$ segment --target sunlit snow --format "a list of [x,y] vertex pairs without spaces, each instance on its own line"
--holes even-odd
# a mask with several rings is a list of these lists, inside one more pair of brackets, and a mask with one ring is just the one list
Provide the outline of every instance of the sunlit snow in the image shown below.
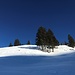
[[20,46],[10,47],[0,48],[0,75],[75,75],[75,48],[72,48],[65,45],[61,45],[55,48],[54,51],[54,52],[49,53],[40,51],[36,45],[24,45]]
[[52,56],[59,55],[67,53],[75,52],[74,48],[69,47],[65,45],[61,45],[54,49],[54,52],[49,52],[51,53],[41,51],[41,49],[40,51],[36,45],[23,45],[21,46],[17,46],[13,47],[15,46],[11,47],[0,48],[0,57],[7,56],[15,56],[13,55],[17,56],[16,55],[29,56]]

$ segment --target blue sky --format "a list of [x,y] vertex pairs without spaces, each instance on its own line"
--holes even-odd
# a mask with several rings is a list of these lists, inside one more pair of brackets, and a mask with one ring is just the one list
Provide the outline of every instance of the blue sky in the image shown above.
[[15,39],[17,38],[19,39],[21,43],[26,44],[29,39],[31,43],[31,44],[35,44],[35,38],[38,27],[42,26],[46,27],[46,29],[50,28],[54,33],[56,37],[59,41],[60,42],[68,41],[67,40],[67,35],[70,34],[75,38],[75,32],[74,34],[75,30],[75,1],[73,0],[0,0],[0,46],[8,46],[10,42],[13,44]]

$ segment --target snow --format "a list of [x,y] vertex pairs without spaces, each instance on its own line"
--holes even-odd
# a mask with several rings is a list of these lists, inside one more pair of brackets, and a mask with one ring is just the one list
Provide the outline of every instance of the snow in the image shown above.
[[74,48],[69,47],[65,45],[61,45],[54,49],[54,52],[49,52],[51,53],[41,51],[41,49],[40,51],[36,45],[23,45],[21,46],[16,46],[10,47],[0,48],[0,57],[13,56],[19,55],[22,56],[54,56],[63,54],[75,52]]
[[55,48],[54,51],[56,52],[53,52],[49,53],[40,51],[36,45],[24,45],[20,46],[10,47],[0,48],[0,75],[75,75],[75,48],[72,48],[65,45],[61,45]]

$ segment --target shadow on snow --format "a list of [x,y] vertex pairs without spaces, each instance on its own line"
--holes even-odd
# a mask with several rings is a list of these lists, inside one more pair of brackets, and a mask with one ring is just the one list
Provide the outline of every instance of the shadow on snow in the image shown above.
[[75,75],[75,53],[71,53],[69,54],[65,54],[58,56],[52,56],[54,57],[50,56],[14,56],[4,57],[0,57],[0,75]]

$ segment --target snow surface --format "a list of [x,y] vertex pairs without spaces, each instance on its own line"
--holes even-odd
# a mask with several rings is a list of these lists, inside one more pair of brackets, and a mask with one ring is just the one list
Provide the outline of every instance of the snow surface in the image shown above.
[[54,52],[49,52],[51,53],[41,51],[41,49],[40,51],[36,45],[23,45],[21,46],[16,46],[10,47],[0,48],[0,57],[12,56],[16,55],[14,56],[18,55],[23,56],[54,56],[63,54],[75,52],[74,48],[69,47],[65,45],[56,46],[58,47],[54,49]]
[[48,52],[43,52],[39,50],[38,49],[36,45],[22,45],[24,46],[9,47],[4,48],[0,48],[0,75],[75,75],[75,48],[73,48],[63,45],[57,46],[59,47],[55,49],[55,52],[47,53]]

